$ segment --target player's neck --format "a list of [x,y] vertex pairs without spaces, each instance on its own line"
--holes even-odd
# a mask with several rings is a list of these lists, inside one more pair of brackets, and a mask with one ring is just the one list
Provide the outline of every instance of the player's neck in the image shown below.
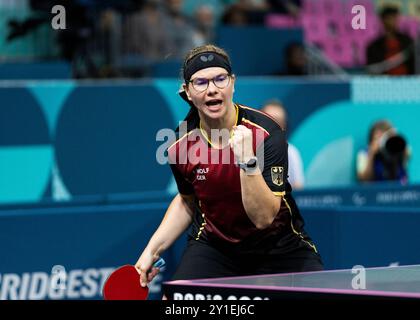
[[211,141],[211,130],[219,130],[226,129],[230,132],[232,132],[233,127],[236,125],[239,109],[232,101],[230,106],[228,106],[226,114],[223,118],[219,119],[211,119],[203,117],[204,118],[200,117],[200,129],[208,141],[215,147],[224,147],[219,145],[223,142],[221,141]]
[[230,130],[236,125],[237,117],[237,112],[238,112],[237,108],[232,101],[231,104],[227,107],[227,111],[224,117],[223,117],[219,119],[211,119],[207,117],[200,117],[201,127],[209,134],[210,134],[212,129],[226,129]]

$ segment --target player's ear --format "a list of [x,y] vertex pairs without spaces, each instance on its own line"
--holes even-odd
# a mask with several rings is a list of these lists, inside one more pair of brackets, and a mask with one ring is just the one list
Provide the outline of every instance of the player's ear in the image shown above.
[[189,90],[188,86],[184,83],[183,82],[182,87],[185,92],[187,96],[188,100],[192,101]]

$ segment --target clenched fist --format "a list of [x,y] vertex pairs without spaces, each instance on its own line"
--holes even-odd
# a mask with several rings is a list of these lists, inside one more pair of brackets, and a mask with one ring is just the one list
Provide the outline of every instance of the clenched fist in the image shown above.
[[233,134],[230,140],[230,146],[234,152],[236,162],[246,162],[254,156],[253,145],[253,138],[252,131],[243,125],[239,125],[233,128]]

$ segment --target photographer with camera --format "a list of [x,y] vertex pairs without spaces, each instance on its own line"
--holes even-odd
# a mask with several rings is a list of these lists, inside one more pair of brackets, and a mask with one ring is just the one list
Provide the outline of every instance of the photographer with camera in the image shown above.
[[396,130],[388,120],[381,120],[374,123],[370,129],[368,139],[369,144],[368,149],[359,151],[357,158],[357,174],[359,181],[398,181],[405,185],[408,181],[407,164],[409,157],[409,150],[406,141],[402,136],[398,134]]

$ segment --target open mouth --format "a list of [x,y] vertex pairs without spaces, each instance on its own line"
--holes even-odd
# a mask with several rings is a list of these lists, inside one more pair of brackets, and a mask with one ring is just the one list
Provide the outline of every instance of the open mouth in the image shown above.
[[206,106],[207,106],[211,109],[215,107],[219,107],[221,106],[223,101],[219,99],[212,99],[214,100],[210,100],[206,102]]

